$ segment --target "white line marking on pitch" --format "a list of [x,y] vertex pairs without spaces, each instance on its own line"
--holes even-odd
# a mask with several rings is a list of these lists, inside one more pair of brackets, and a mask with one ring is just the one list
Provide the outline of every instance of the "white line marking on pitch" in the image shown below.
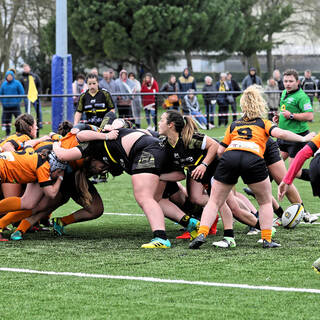
[[118,280],[130,280],[160,283],[186,284],[189,285],[210,286],[215,287],[223,287],[244,289],[259,290],[273,291],[288,292],[292,292],[311,293],[320,294],[320,289],[298,288],[283,287],[263,286],[258,286],[243,284],[221,283],[211,282],[178,280],[147,277],[119,276],[112,275],[79,273],[65,272],[42,271],[26,269],[8,268],[0,268],[0,271],[14,272],[21,273],[40,274],[45,275],[68,276],[78,277],[93,278],[113,279]]
[[112,213],[106,212],[102,214],[106,215],[110,215],[125,216],[142,216],[146,217],[145,216],[144,214],[139,214],[123,213]]

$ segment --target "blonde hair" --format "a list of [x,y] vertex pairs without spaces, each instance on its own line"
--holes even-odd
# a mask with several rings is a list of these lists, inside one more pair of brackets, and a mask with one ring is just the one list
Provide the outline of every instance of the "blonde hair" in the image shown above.
[[244,91],[242,96],[240,100],[240,105],[245,117],[249,119],[249,120],[257,118],[264,118],[266,115],[268,111],[267,103],[263,97],[261,93],[261,87],[256,85],[251,85]]
[[198,128],[196,123],[192,118],[191,116],[184,116],[185,125],[181,133],[181,137],[185,147],[187,147],[190,143],[192,139],[193,134],[198,131]]

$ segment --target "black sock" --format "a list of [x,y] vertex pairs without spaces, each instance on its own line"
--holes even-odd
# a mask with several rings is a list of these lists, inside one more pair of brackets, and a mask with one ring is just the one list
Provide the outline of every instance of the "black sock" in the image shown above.
[[234,233],[233,229],[227,229],[225,230],[224,231],[224,237],[229,237],[234,238]]
[[168,239],[166,235],[166,232],[163,230],[155,230],[153,233],[154,238],[160,238],[164,240],[167,240]]
[[189,223],[189,221],[191,217],[187,215],[184,215],[180,221],[178,223],[184,227],[187,227]]
[[282,216],[284,211],[280,205],[279,208],[275,210],[274,211],[274,212],[280,219]]
[[255,226],[256,229],[261,230],[260,224],[259,220],[258,220]]
[[302,173],[299,179],[306,181],[310,181],[310,178],[309,169],[302,169]]

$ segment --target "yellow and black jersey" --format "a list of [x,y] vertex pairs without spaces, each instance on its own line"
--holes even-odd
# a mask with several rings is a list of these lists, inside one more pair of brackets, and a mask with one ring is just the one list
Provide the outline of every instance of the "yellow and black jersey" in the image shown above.
[[201,133],[195,132],[192,137],[188,145],[189,146],[185,146],[181,137],[178,140],[174,146],[170,144],[167,139],[165,143],[167,151],[172,154],[173,158],[173,163],[181,168],[197,166],[205,157],[207,153],[206,146],[206,135]]
[[115,108],[114,107],[113,101],[110,94],[107,90],[103,89],[99,89],[93,97],[88,90],[79,97],[78,107],[76,111],[82,113],[84,112],[86,115],[88,123],[98,126],[100,126],[103,119],[106,113]]
[[41,186],[49,185],[53,183],[50,176],[50,166],[49,161],[43,160],[41,156],[34,152],[33,148],[28,147],[22,150],[14,152],[6,152],[0,153],[0,177],[2,183],[15,183],[24,184],[38,181]]
[[265,120],[258,118],[251,120],[247,120],[242,118],[235,121],[227,128],[224,139],[222,140],[221,145],[225,147],[226,151],[233,150],[241,150],[251,152],[263,158],[266,147],[266,143],[272,131],[276,126],[269,120]]
[[9,142],[13,145],[15,150],[19,150],[23,149],[24,145],[24,141],[25,142],[32,139],[26,134],[21,134],[17,133],[7,137],[6,139],[0,141],[0,150],[5,143]]

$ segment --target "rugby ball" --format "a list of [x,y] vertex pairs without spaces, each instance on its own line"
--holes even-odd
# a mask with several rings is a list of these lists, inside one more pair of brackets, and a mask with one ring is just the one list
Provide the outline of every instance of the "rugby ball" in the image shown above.
[[282,223],[283,227],[291,229],[293,228],[300,223],[304,215],[304,209],[302,205],[298,203],[296,203],[291,205],[284,211],[284,212],[282,216]]

